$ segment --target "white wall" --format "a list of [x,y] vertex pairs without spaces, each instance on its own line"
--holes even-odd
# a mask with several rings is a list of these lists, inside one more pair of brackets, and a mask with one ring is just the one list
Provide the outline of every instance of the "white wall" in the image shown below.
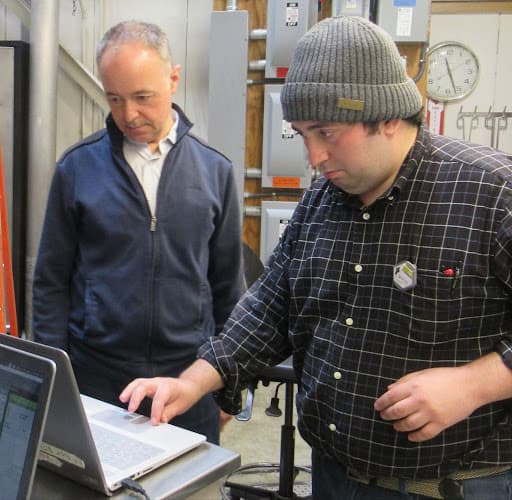
[[9,11],[6,7],[0,4],[0,39],[5,40],[20,40],[28,42],[28,35],[27,30],[23,28],[21,24],[13,13]]
[[[470,112],[476,108],[478,112],[499,111],[512,111],[512,101],[510,87],[512,80],[512,66],[509,62],[512,43],[512,14],[438,14],[431,17],[430,46],[449,40],[459,41],[470,47],[477,55],[480,65],[480,78],[475,90],[466,98],[445,105],[445,119],[444,134],[449,136],[468,139],[481,144],[490,145],[491,131],[485,127],[485,118],[479,119],[474,130],[470,130],[470,122],[467,118],[463,124],[457,118],[459,111]],[[500,132],[498,148],[512,154],[512,119],[508,119],[507,129]]]

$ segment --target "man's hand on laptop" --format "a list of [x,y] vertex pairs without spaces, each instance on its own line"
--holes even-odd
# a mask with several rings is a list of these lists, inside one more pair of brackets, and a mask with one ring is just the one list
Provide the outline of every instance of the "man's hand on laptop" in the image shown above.
[[161,422],[166,423],[177,415],[182,414],[201,398],[193,382],[182,380],[178,378],[163,377],[145,378],[136,379],[127,386],[120,395],[119,398],[123,403],[128,403],[128,410],[134,412],[137,410],[141,402],[146,396],[153,399],[151,411],[151,419],[153,426]]
[[135,379],[123,390],[119,397],[120,401],[128,404],[128,411],[136,411],[143,399],[148,396],[153,399],[151,414],[152,425],[156,425],[161,422],[166,423],[176,416],[185,412],[204,396],[208,393],[222,388],[223,384],[220,374],[206,361],[198,359],[177,378],[164,377],[146,378]]

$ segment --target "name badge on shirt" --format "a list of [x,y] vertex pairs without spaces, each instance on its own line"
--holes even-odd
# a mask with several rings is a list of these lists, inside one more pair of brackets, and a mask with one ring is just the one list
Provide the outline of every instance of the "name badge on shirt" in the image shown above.
[[414,288],[416,286],[417,278],[417,269],[416,265],[407,260],[405,260],[395,265],[394,268],[393,282],[396,287],[401,290],[404,291]]

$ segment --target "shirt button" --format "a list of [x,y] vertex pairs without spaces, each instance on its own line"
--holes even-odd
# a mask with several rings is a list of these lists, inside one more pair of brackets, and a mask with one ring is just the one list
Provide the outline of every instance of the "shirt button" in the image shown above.
[[336,425],[331,423],[331,425],[330,423],[328,427],[329,429],[329,430],[333,432],[336,431]]
[[363,220],[368,221],[370,218],[371,217],[369,213],[368,212],[364,212],[362,215]]
[[362,265],[358,264],[357,263],[354,267],[355,272],[359,273],[361,272],[363,268]]
[[394,200],[394,196],[393,195],[389,195],[387,199],[389,200],[387,201],[391,201],[390,202]]
[[334,379],[339,380],[343,377],[342,376],[341,372],[337,371],[335,371],[333,377],[334,375]]
[[347,318],[345,321],[346,325],[348,326],[352,326],[354,322],[352,318]]

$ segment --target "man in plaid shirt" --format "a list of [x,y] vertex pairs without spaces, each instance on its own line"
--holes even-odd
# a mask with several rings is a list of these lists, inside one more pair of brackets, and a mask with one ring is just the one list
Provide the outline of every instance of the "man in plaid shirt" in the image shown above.
[[133,411],[145,395],[153,398],[153,422],[166,421],[185,410],[204,394],[213,391],[222,408],[234,414],[241,410],[240,391],[266,366],[277,364],[293,353],[294,368],[300,381],[297,397],[298,425],[302,436],[311,445],[314,499],[399,499],[438,498],[475,500],[512,498],[512,428],[509,400],[512,396],[512,158],[494,149],[430,134],[421,123],[422,99],[413,81],[408,78],[395,45],[382,29],[359,17],[341,17],[321,21],[302,37],[296,48],[281,96],[284,117],[304,139],[311,165],[323,175],[306,191],[264,272],[236,306],[221,335],[201,346],[198,360],[177,379],[140,379],[131,383],[120,396]]

